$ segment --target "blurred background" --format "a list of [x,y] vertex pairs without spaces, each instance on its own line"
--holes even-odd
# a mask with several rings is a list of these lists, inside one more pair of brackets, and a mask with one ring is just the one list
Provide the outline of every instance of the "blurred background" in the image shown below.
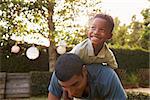
[[[108,43],[109,47],[113,50],[120,68],[116,70],[125,88],[138,88],[140,87],[145,88],[149,88],[149,50],[150,40],[149,42],[150,30],[150,0],[127,0],[123,1],[117,0],[1,0],[0,3],[0,67],[1,77],[5,77],[3,86],[7,81],[7,74],[12,73],[28,73],[30,76],[30,80],[29,85],[30,89],[26,91],[30,91],[29,95],[25,96],[26,97],[43,95],[47,95],[47,88],[50,78],[50,76],[54,69],[55,63],[58,56],[67,52],[71,50],[74,46],[82,41],[86,38],[86,34],[88,29],[89,21],[95,14],[100,13],[105,13],[110,15],[114,18],[115,26],[113,33],[113,37]],[[7,86],[5,85],[3,89],[2,94],[7,94],[5,90]],[[12,96],[2,95],[1,98],[11,97]]]

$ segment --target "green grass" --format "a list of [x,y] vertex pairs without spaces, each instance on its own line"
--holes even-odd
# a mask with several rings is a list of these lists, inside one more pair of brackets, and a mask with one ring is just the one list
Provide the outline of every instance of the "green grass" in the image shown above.
[[38,96],[36,97],[24,98],[12,99],[10,100],[47,100],[49,98],[46,96]]
[[31,97],[30,100],[47,100],[47,96],[43,96],[41,97]]

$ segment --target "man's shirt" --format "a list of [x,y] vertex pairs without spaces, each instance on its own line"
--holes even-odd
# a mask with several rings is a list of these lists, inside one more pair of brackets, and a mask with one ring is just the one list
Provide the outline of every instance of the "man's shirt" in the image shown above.
[[[104,67],[103,65],[99,64],[91,64],[93,65],[89,65],[87,66],[88,74],[88,83],[90,87],[89,96],[86,98],[85,99],[83,98],[81,99],[88,100],[99,100],[103,99],[110,100],[126,100],[126,94],[121,84],[119,79],[114,70],[106,66]],[[48,88],[49,92],[50,92],[54,95],[58,97],[61,97],[63,92],[63,90],[59,84],[58,81],[57,77],[55,75],[55,71],[52,76],[50,84]]]
[[114,69],[118,68],[118,67],[115,57],[113,53],[108,47],[106,43],[105,42],[101,50],[98,54],[98,55],[95,56],[93,47],[91,42],[89,38],[86,39],[80,43],[75,46],[70,52],[71,53],[73,53],[79,56],[84,62],[86,64],[102,63],[107,63],[108,65],[109,66]]

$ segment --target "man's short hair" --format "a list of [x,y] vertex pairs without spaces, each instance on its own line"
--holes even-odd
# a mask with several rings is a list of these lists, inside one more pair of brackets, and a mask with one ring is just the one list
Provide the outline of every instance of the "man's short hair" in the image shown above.
[[82,72],[83,62],[78,56],[74,54],[68,53],[69,54],[64,54],[59,57],[56,62],[55,71],[56,76],[58,79],[59,80],[64,82],[69,80],[70,79],[75,75],[77,75],[81,73]]

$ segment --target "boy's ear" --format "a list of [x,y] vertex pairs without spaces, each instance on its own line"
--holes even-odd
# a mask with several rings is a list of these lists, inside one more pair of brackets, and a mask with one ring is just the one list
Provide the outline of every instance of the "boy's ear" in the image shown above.
[[110,33],[108,35],[108,39],[111,39],[113,35],[114,34]]

